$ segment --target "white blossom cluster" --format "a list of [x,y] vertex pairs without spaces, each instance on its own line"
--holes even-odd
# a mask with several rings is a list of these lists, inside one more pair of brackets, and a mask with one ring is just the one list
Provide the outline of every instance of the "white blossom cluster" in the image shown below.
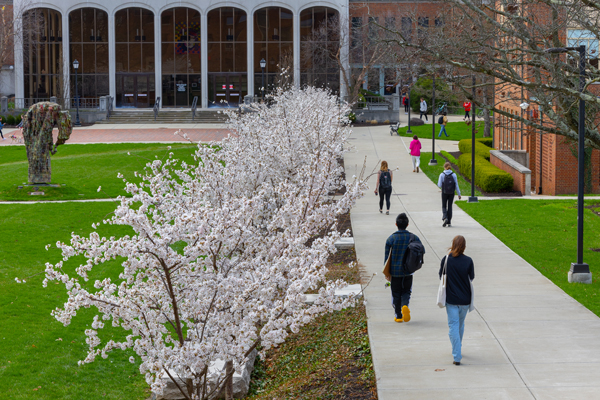
[[[104,238],[93,232],[87,238],[72,234],[71,244],[57,243],[64,260],[54,264],[47,263],[45,285],[51,280],[64,282],[69,300],[52,314],[66,326],[81,308],[95,307],[98,312],[86,334],[89,347],[87,358],[79,363],[91,363],[98,355],[105,358],[112,349],[133,349],[142,362],[140,368],[153,392],[161,393],[165,384],[162,377],[170,375],[186,385],[180,388],[187,398],[208,399],[222,388],[208,385],[209,366],[216,360],[232,362],[235,370],[241,371],[249,354],[260,344],[264,350],[282,343],[290,332],[295,332],[317,316],[352,304],[352,299],[334,299],[334,290],[345,286],[346,282],[326,280],[326,260],[335,250],[334,243],[340,236],[335,227],[336,216],[348,211],[367,188],[362,176],[344,180],[339,160],[347,150],[350,131],[346,125],[349,108],[323,89],[307,88],[276,92],[270,105],[254,104],[243,114],[229,112],[231,135],[221,143],[199,144],[193,166],[171,158],[149,162],[139,184],[124,181],[130,197],[121,197],[114,215],[102,223],[131,226],[136,233],[132,236]],[[124,257],[118,282],[107,278],[95,281],[94,291],[86,290],[83,284],[91,270],[116,257]],[[97,333],[108,322],[129,332],[125,341],[101,343]],[[82,254],[86,260],[71,276],[63,270],[63,261]],[[311,306],[304,303],[305,292],[318,289],[319,297]],[[335,201],[331,201],[331,194],[345,185],[346,192]]]

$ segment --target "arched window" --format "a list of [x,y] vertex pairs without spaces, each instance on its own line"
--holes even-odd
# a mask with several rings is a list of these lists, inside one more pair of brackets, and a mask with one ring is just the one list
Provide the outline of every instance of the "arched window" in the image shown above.
[[155,68],[154,41],[154,15],[152,11],[141,8],[129,8],[120,10],[115,13],[116,71],[116,107],[133,107],[142,108],[154,106],[155,101],[155,78],[154,74]]
[[24,90],[26,100],[24,106],[28,107],[32,104],[39,101],[48,101],[52,95],[63,99],[64,93],[62,71],[62,17],[60,12],[46,8],[37,8],[25,12],[23,19],[23,44]]
[[339,12],[334,9],[326,7],[311,7],[302,11],[300,15],[301,57],[301,84],[322,87],[328,87],[335,93],[339,93],[340,81],[340,74],[339,67],[335,59],[340,47]]
[[190,8],[176,7],[164,11],[161,15],[162,69],[162,104],[166,107],[190,107],[195,96],[200,102],[201,92],[201,45],[200,12]]
[[212,10],[207,14],[208,48],[208,98],[212,106],[235,105],[239,104],[247,93],[247,13],[241,9],[230,7],[224,7]]
[[275,87],[277,74],[281,69],[286,69],[291,81],[293,74],[293,14],[290,10],[279,7],[266,7],[256,11],[254,15],[254,66],[255,76],[254,81],[255,93],[261,93],[262,81],[262,73],[260,62],[263,58],[266,62],[265,72],[265,91]]
[[92,8],[83,8],[72,11],[69,15],[70,78],[71,82],[71,98],[75,99],[75,72],[72,61],[77,60],[80,66],[77,72],[80,107],[87,105],[91,107],[98,105],[97,97],[109,95],[109,73],[108,36],[108,14],[103,10]]

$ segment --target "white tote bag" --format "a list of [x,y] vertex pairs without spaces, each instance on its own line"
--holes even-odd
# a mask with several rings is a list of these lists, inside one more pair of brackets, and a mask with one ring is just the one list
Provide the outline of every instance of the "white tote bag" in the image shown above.
[[472,281],[473,280],[470,280],[471,296],[471,302],[469,306],[469,312],[473,311],[475,310],[474,299],[474,287]]
[[448,256],[447,254],[446,257],[438,290],[437,299],[437,304],[440,308],[444,308],[446,305],[446,291],[447,277],[446,272],[447,268]]

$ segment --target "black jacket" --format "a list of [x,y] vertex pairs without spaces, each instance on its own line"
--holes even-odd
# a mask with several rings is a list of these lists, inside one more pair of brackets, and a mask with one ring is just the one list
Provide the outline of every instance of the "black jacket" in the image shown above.
[[[469,305],[471,302],[471,293],[470,280],[474,280],[474,267],[473,260],[469,257],[463,254],[455,258],[451,255],[448,256],[446,293],[446,303],[454,305]],[[446,256],[441,261],[439,273],[440,279],[441,278]]]

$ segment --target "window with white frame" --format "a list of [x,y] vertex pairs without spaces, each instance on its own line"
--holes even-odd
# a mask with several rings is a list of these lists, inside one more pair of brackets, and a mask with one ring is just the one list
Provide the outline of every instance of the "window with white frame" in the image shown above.
[[587,30],[579,29],[568,29],[567,45],[570,47],[577,47],[581,45],[585,45],[586,47],[587,59],[597,59],[599,55],[599,42],[597,37],[591,32]]

